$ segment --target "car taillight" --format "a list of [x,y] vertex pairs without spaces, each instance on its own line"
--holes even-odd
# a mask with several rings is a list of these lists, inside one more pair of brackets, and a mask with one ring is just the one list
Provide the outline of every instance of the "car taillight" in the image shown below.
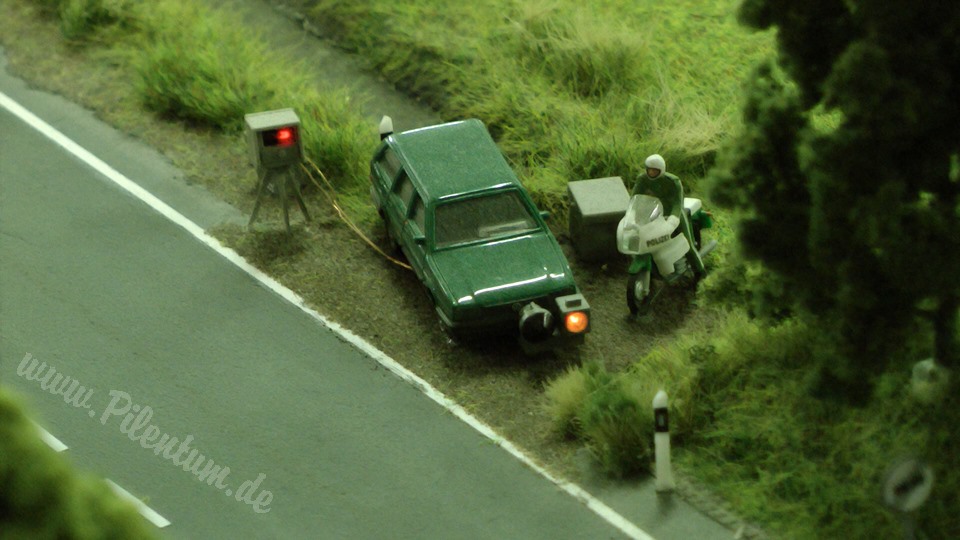
[[583,332],[587,329],[589,322],[589,317],[585,312],[579,311],[566,314],[565,320],[565,327],[567,331],[573,334],[578,334]]

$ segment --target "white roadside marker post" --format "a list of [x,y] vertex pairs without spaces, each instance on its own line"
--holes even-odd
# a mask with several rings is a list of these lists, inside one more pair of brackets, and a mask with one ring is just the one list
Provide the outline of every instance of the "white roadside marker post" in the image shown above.
[[887,506],[897,511],[902,521],[905,540],[915,540],[919,534],[924,537],[917,529],[912,513],[925,503],[931,494],[934,482],[934,476],[933,469],[925,463],[914,457],[903,457],[894,462],[888,469],[884,477],[883,488],[883,499]]
[[668,398],[665,391],[659,390],[653,400],[655,427],[655,433],[654,437],[655,447],[656,479],[656,492],[669,492],[674,490],[675,486],[671,468],[668,408]]

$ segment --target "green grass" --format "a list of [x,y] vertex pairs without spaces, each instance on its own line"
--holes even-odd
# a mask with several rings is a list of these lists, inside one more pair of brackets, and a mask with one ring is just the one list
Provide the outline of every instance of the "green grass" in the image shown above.
[[553,379],[545,388],[546,408],[553,422],[554,430],[565,438],[570,438],[579,436],[580,431],[577,419],[577,415],[591,390],[588,386],[588,373],[578,365],[567,369],[564,373]]
[[38,0],[37,5],[59,19],[62,33],[65,38],[79,44],[94,41],[112,41],[111,34],[117,31],[121,33],[129,31],[136,22],[134,5],[137,0]]
[[283,89],[275,82],[288,66],[280,66],[271,62],[264,43],[248,39],[244,32],[220,18],[211,18],[209,11],[194,4],[163,1],[145,14],[147,33],[137,42],[138,53],[134,61],[139,75],[138,88],[146,107],[162,115],[226,131],[240,131],[244,114],[276,105]]
[[[726,313],[719,327],[683,336],[645,356],[623,374],[598,374],[596,365],[572,369],[548,383],[545,393],[556,431],[581,437],[589,448],[607,450],[596,455],[606,471],[643,471],[636,458],[649,459],[649,441],[652,437],[651,399],[657,388],[665,388],[671,399],[671,429],[679,468],[706,483],[732,503],[737,512],[784,538],[890,538],[899,535],[900,521],[881,504],[880,493],[884,471],[896,459],[907,454],[921,457],[933,466],[938,483],[931,501],[917,512],[918,525],[931,538],[952,538],[960,524],[951,496],[960,486],[956,468],[954,427],[960,422],[959,395],[935,405],[924,405],[909,395],[909,370],[893,371],[882,376],[870,404],[860,409],[810,396],[808,360],[828,351],[828,345],[803,324],[791,320],[775,327],[761,327],[740,311]],[[629,429],[613,429],[602,423],[594,430],[584,429],[583,420],[597,415],[598,405],[619,413]],[[633,418],[640,422],[643,443],[621,444],[637,437]],[[599,378],[607,384],[590,383]],[[644,412],[635,417],[637,406]]]
[[740,83],[757,60],[772,53],[771,36],[751,33],[737,26],[732,15],[736,1],[602,3],[585,7],[573,1],[487,2],[482,8],[446,0],[382,3],[371,0],[347,3],[319,0],[311,13],[342,45],[361,54],[390,81],[427,101],[448,118],[477,117],[485,121],[540,203],[551,209],[563,209],[565,182],[591,177],[617,175],[628,177],[637,172],[645,156],[658,151],[667,157],[668,167],[685,178],[690,192],[713,159],[723,137],[737,126]]
[[878,499],[884,470],[901,454],[915,454],[933,463],[942,482],[937,488],[941,502],[924,507],[917,513],[921,528],[932,538],[947,538],[958,529],[955,514],[941,506],[947,493],[955,493],[957,480],[939,440],[947,440],[958,418],[954,402],[927,408],[908,396],[909,370],[893,371],[883,376],[870,403],[862,409],[814,398],[809,393],[807,359],[823,354],[829,347],[807,327],[794,321],[772,328],[761,328],[741,317],[732,320],[726,330],[689,355],[700,372],[702,398],[696,403],[698,422],[689,441],[690,452],[681,452],[679,462],[726,495],[740,512],[791,538],[881,538],[897,536],[899,523]]

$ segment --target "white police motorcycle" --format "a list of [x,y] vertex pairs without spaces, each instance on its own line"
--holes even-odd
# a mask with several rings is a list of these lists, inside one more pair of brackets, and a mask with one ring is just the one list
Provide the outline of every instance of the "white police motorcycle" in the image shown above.
[[[617,228],[617,247],[619,252],[631,256],[626,291],[627,305],[632,315],[647,313],[653,300],[659,295],[665,284],[673,283],[685,275],[692,275],[696,278],[703,277],[686,262],[689,249],[697,249],[702,259],[717,246],[716,239],[701,249],[701,229],[713,227],[710,213],[703,210],[701,200],[694,198],[684,198],[684,209],[690,222],[693,235],[693,246],[682,233],[680,219],[674,215],[664,216],[663,207],[659,199],[650,195],[638,194],[631,197],[626,211]],[[653,280],[665,282],[652,290]]]

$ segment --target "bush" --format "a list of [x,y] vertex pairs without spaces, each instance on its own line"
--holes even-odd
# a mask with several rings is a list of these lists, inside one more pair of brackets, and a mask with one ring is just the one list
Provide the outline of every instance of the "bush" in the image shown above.
[[568,437],[579,437],[584,441],[602,471],[618,479],[647,472],[651,457],[650,441],[653,435],[652,399],[657,387],[650,393],[648,384],[634,375],[614,376],[598,363],[590,363],[577,368],[572,368],[548,383],[545,392],[547,407],[557,432]]
[[349,98],[345,93],[332,92],[322,93],[312,90],[305,90],[290,97],[287,106],[294,108],[301,120],[304,152],[324,173],[343,196],[362,195],[365,207],[368,199],[367,187],[368,161],[377,139],[376,125],[366,122],[353,109]]
[[644,407],[625,391],[618,381],[611,381],[598,387],[587,396],[577,417],[582,435],[586,441],[587,446],[603,472],[617,478],[632,476],[648,471],[651,457],[650,443],[653,433],[652,417],[648,408]]
[[19,405],[7,391],[0,388],[0,476],[3,487],[0,491],[0,529],[4,538],[153,538],[153,533],[131,505],[112,494],[105,482],[96,478],[77,474],[60,455],[56,454],[40,440],[33,425],[27,418]]
[[90,40],[106,27],[117,25],[132,25],[138,18],[136,0],[35,0],[36,4],[47,14],[59,18],[62,32],[65,38],[77,42],[82,42]]
[[690,359],[691,352],[705,336],[698,333],[693,335],[681,336],[667,345],[655,348],[640,360],[631,365],[621,377],[621,383],[626,393],[644,407],[646,422],[652,427],[653,420],[652,405],[654,396],[662,389],[667,393],[669,401],[671,435],[679,441],[696,425],[695,408],[700,374],[698,368]]

